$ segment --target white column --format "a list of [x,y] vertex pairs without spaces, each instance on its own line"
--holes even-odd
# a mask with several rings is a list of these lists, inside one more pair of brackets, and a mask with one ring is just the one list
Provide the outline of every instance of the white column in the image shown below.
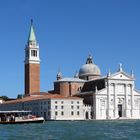
[[117,118],[118,118],[118,109],[117,96],[117,84],[114,84],[114,114],[115,112],[114,117]]
[[128,92],[127,87],[128,87],[125,83],[125,117],[128,117],[129,116],[128,109]]
[[96,105],[97,103],[96,98],[97,100],[96,96],[95,94],[94,99],[93,105],[94,113],[94,119],[98,118],[95,116],[97,116],[96,113],[97,115]]
[[111,119],[110,116],[111,118],[111,113],[110,110],[111,112],[110,105],[110,96],[109,83],[107,83],[107,118],[110,119]]
[[133,88],[134,88],[132,84],[131,87],[131,117],[134,117],[134,97]]
[[107,93],[107,118],[109,118],[109,87],[108,83],[106,83]]
[[100,119],[100,102],[99,97],[96,96],[96,119]]

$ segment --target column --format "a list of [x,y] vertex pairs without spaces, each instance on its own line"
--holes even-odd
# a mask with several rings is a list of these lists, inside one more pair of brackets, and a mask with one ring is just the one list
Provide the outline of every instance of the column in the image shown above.
[[134,86],[132,84],[131,87],[131,117],[134,117],[134,95],[133,90]]
[[106,116],[108,120],[109,116],[109,110],[110,106],[109,102],[110,98],[109,91],[109,83],[107,81],[106,85],[107,91],[107,116]]
[[128,107],[128,92],[127,87],[128,87],[125,83],[125,117],[129,117],[129,113],[128,110],[129,112]]
[[107,85],[107,119],[111,119],[112,115],[112,111],[113,111],[110,106],[110,87],[109,89],[110,86],[108,82]]
[[97,118],[97,96],[95,94],[95,98],[94,102],[95,100],[94,105],[94,116],[96,120]]
[[114,117],[117,118],[118,118],[118,109],[117,96],[117,84],[114,84]]
[[100,119],[100,105],[99,100],[100,102],[99,97],[96,96],[96,119]]

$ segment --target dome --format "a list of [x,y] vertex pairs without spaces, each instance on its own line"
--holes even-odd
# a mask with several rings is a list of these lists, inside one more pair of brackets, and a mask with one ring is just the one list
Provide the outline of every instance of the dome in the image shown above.
[[80,68],[79,73],[79,77],[82,79],[88,79],[86,80],[90,79],[94,79],[93,78],[101,75],[101,73],[99,67],[93,63],[93,61],[91,55],[89,55],[89,57],[87,59],[86,64],[85,64]]
[[100,75],[100,69],[98,68],[99,67],[94,64],[86,64],[82,66],[79,71],[79,76],[86,75]]

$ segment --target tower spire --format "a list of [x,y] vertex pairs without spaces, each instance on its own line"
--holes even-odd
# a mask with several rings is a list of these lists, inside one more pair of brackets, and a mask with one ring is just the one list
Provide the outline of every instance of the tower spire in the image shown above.
[[34,29],[33,24],[33,19],[31,19],[31,24],[29,33],[28,42],[34,41],[35,42],[36,42],[36,38]]

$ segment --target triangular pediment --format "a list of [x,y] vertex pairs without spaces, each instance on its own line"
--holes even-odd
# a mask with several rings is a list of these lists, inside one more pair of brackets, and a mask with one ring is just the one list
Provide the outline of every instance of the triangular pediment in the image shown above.
[[139,91],[135,89],[134,92],[135,97],[136,96],[140,96],[140,91]]
[[118,72],[114,74],[113,74],[108,78],[115,79],[128,80],[133,80],[135,79],[126,73],[122,71],[123,72]]

